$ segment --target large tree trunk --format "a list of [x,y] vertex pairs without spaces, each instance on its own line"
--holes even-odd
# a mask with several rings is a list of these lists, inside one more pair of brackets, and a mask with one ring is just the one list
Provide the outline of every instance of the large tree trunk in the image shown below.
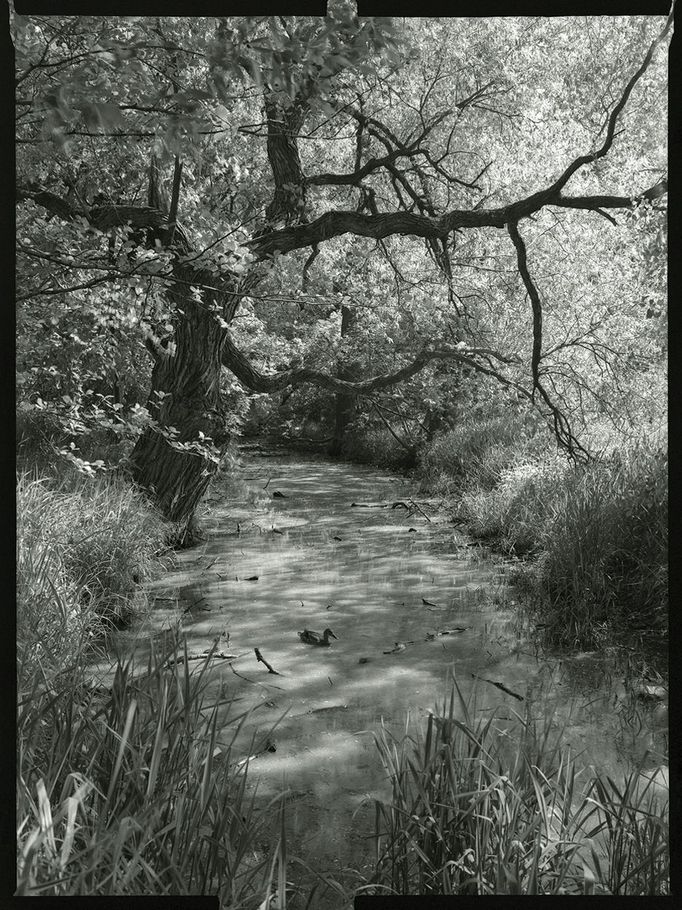
[[[178,313],[175,323],[175,351],[172,357],[165,351],[157,351],[148,406],[160,428],[148,428],[137,442],[131,457],[134,479],[152,493],[166,517],[174,521],[189,521],[219,464],[229,440],[224,410],[220,397],[220,381],[225,322],[230,323],[241,297],[235,293],[237,282],[223,292],[204,291],[204,303],[197,303],[190,294],[190,284],[215,286],[216,276],[176,264],[174,271],[179,282],[168,291]],[[275,194],[266,212],[266,222],[295,222],[301,217],[305,203],[304,184],[296,140],[305,112],[297,105],[284,108],[271,96],[267,96],[266,106],[269,128],[267,149],[275,183]],[[214,459],[196,450],[182,449],[178,444],[201,445],[201,432],[217,450]],[[258,280],[255,270],[241,282],[240,294],[251,288]],[[170,426],[178,430],[177,435],[170,441],[164,434]],[[156,392],[165,393],[159,403]]]
[[[152,376],[152,387],[148,407],[162,430],[174,427],[178,432],[174,442],[181,443],[199,443],[201,431],[222,452],[228,440],[225,431],[225,416],[222,410],[219,393],[223,331],[213,314],[205,313],[194,301],[184,300],[185,315],[177,320],[175,335],[176,353],[162,352],[158,353]],[[147,428],[138,441],[131,456],[134,479],[153,494],[166,517],[175,521],[183,521],[191,516],[217,467],[216,463],[197,452],[178,450],[157,428]],[[158,403],[157,392],[164,394]]]
[[[166,517],[173,521],[189,521],[219,464],[229,441],[229,434],[226,429],[226,415],[220,392],[223,344],[225,335],[224,322],[231,320],[240,297],[227,290],[221,293],[206,291],[200,303],[191,295],[190,284],[215,284],[215,276],[177,267],[176,274],[182,282],[170,287],[169,296],[176,309],[173,344],[156,350],[148,408],[158,427],[148,427],[136,444],[131,456],[133,478],[152,494]],[[210,454],[196,450],[212,446],[216,451]]]
[[[355,408],[356,396],[345,393],[337,393],[335,400],[335,416],[332,440],[328,449],[328,453],[333,456],[338,457],[342,452],[347,427],[354,414]],[[342,305],[341,338],[348,334],[356,319],[356,314],[352,309]],[[340,379],[353,381],[357,379],[356,370],[348,366],[341,366],[337,374]]]

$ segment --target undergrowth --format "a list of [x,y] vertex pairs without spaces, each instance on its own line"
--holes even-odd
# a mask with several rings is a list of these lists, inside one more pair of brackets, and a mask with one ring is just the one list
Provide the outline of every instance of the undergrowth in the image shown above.
[[515,440],[512,431],[516,419],[511,417],[467,423],[437,439],[422,457],[423,487],[451,494],[453,510],[473,534],[508,556],[524,557],[512,577],[525,604],[541,617],[546,640],[550,645],[588,648],[631,633],[664,640],[667,630],[668,585],[667,512],[667,456],[661,445],[642,440],[583,465],[572,465],[564,456],[541,447],[538,437],[525,431]]
[[634,771],[620,784],[601,774],[586,781],[567,750],[560,747],[561,732],[552,732],[551,717],[538,724],[528,713],[511,724],[496,717],[476,718],[454,680],[449,699],[428,719],[425,732],[397,741],[383,726],[376,736],[376,744],[392,785],[391,800],[376,802],[375,845],[375,870],[360,891],[371,894],[472,895],[511,894],[577,894],[659,895],[669,893],[669,843],[667,798],[656,792],[653,781]]
[[274,866],[260,845],[268,808],[259,814],[246,788],[246,763],[234,761],[232,747],[246,716],[223,702],[209,703],[206,692],[210,653],[198,670],[190,672],[186,653],[169,666],[164,655],[152,654],[142,673],[137,673],[131,663],[118,660],[110,688],[88,683],[81,667],[68,668],[48,688],[36,673],[33,689],[21,689],[18,719],[18,770],[17,793],[18,856],[17,895],[34,895],[219,894],[223,906],[252,908],[270,893]]
[[97,643],[112,626],[125,622],[141,598],[139,584],[153,573],[159,556],[166,548],[167,526],[143,496],[122,481],[108,477],[71,479],[60,484],[22,474],[17,481],[17,632],[20,671],[33,673],[35,660],[39,657],[44,667],[72,664],[86,642]]

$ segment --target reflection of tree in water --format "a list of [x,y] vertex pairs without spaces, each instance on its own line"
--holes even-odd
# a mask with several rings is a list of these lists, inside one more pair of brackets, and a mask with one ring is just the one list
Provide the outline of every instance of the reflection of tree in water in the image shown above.
[[[667,705],[655,700],[645,701],[635,696],[632,687],[623,684],[623,667],[599,654],[584,654],[562,659],[556,663],[546,662],[540,666],[534,679],[529,681],[527,700],[532,706],[534,716],[551,718],[551,724],[557,728],[566,727],[566,741],[590,751],[589,741],[596,738],[607,742],[616,764],[626,769],[643,762],[643,768],[657,767],[668,762],[668,742]],[[626,680],[631,678],[632,668],[626,668]]]

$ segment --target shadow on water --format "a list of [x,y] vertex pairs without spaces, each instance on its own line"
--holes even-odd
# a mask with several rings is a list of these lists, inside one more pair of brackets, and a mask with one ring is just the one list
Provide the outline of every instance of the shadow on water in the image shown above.
[[[135,650],[143,659],[152,639],[180,623],[190,653],[199,654],[219,639],[219,650],[239,656],[233,661],[215,662],[214,685],[255,711],[240,740],[244,756],[254,747],[260,754],[250,762],[250,776],[264,799],[287,787],[291,850],[317,869],[339,875],[345,866],[364,867],[371,852],[372,798],[390,795],[371,732],[382,722],[396,734],[421,721],[443,696],[452,669],[465,694],[475,686],[478,712],[498,711],[501,722],[530,705],[537,716],[552,716],[581,760],[614,775],[627,771],[648,753],[652,769],[667,762],[667,723],[653,711],[635,711],[622,678],[602,655],[590,654],[544,658],[521,637],[513,608],[504,606],[504,562],[472,557],[470,542],[437,509],[437,503],[424,504],[410,481],[368,468],[285,454],[267,458],[244,451],[240,462],[241,495],[230,500],[218,481],[199,523],[208,541],[177,556],[177,568],[156,584],[157,605],[133,637]],[[300,643],[296,632],[305,628],[321,631],[329,626],[339,638],[328,649]],[[500,682],[520,699],[471,675]],[[273,725],[274,752],[261,751]],[[255,647],[279,675],[273,675],[255,657]],[[412,496],[421,504],[421,511],[411,505]],[[399,500],[411,508],[390,507]]]

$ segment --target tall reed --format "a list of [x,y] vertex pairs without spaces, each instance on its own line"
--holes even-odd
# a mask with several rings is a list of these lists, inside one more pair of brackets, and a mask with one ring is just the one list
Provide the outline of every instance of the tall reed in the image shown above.
[[567,750],[559,747],[561,733],[552,732],[551,717],[538,725],[528,713],[511,725],[494,716],[476,720],[454,679],[449,699],[428,718],[425,731],[398,741],[383,727],[376,736],[376,744],[392,784],[391,800],[376,802],[375,843],[375,871],[361,890],[369,893],[414,894],[668,894],[669,858],[667,802],[646,786],[639,786],[640,776],[635,770],[620,787],[600,775],[580,786],[581,772]]
[[246,791],[248,763],[234,761],[233,745],[248,715],[234,711],[234,704],[207,699],[211,655],[192,672],[185,652],[169,666],[164,655],[152,653],[141,673],[128,661],[117,660],[111,687],[85,685],[80,669],[62,675],[59,686],[39,687],[22,694],[18,716],[18,777],[17,788],[18,858],[17,894],[26,895],[219,894],[224,906],[250,907],[267,893],[269,858],[260,845],[268,836],[266,825],[269,809],[256,813],[254,792]]

